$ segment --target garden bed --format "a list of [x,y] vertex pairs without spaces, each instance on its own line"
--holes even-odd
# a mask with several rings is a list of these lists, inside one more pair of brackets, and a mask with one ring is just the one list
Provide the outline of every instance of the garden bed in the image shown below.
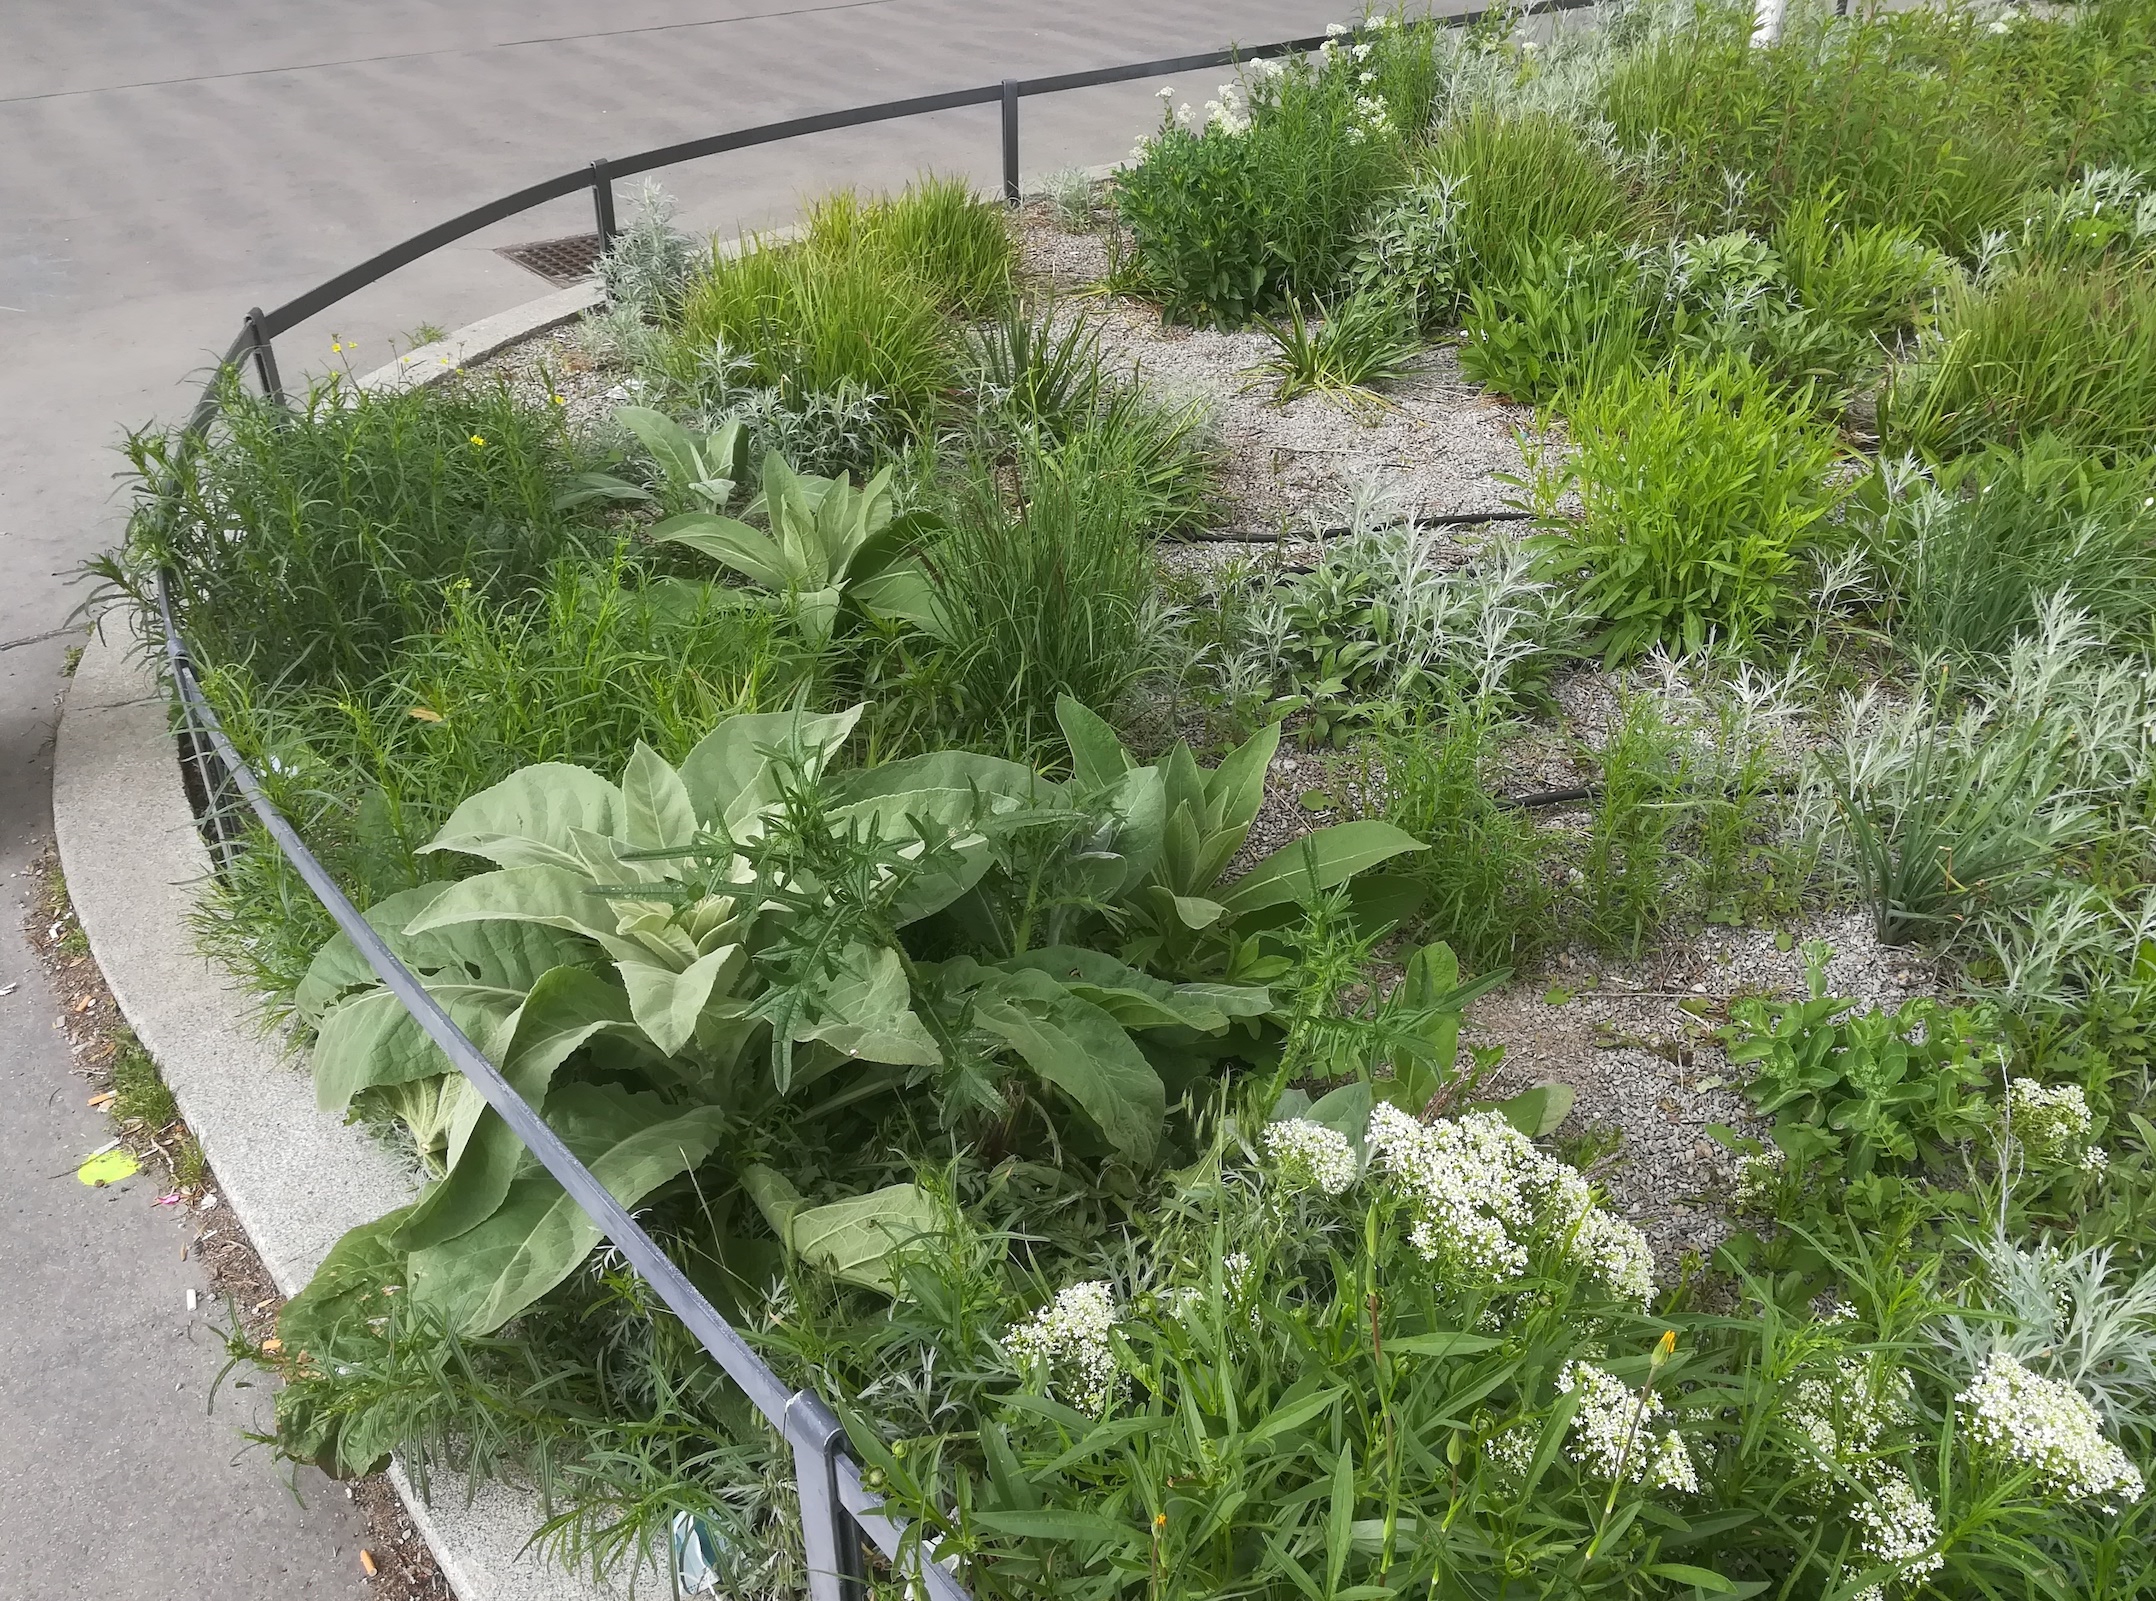
[[[2156,21],[2116,0],[2081,15],[1794,15],[1781,42],[1755,45],[1749,11],[1664,9],[1534,38],[1374,22],[1164,122],[1111,180],[1064,174],[1013,219],[948,182],[822,202],[788,240],[714,254],[673,232],[655,196],[604,265],[609,306],[415,395],[320,395],[294,421],[230,393],[220,442],[109,573],[124,586],[164,561],[221,715],[312,843],[463,1022],[789,1377],[833,1398],[873,1479],[986,1594],[1498,1594],[2027,1596],[2135,1592],[2151,1572],[2140,1473],[2156,1427],[2146,1209],[2156,932],[2148,618],[2156,568],[2156,148]],[[595,1567],[689,1541],[742,1593],[799,1587],[780,1459],[681,1332],[584,1236],[538,1226],[555,1193],[465,1101],[257,840],[220,883],[204,938],[309,1039],[326,1101],[389,1128],[437,1180],[417,1207],[355,1232],[282,1323],[282,1448],[363,1468],[390,1446],[490,1472],[543,1473],[567,1510],[549,1538]]]

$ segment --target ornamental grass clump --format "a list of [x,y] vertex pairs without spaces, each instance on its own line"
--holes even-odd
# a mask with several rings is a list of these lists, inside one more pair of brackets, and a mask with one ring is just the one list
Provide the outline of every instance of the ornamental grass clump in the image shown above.
[[[1539,543],[1550,577],[1576,585],[1581,606],[1601,619],[1600,645],[1607,660],[1622,661],[1657,643],[1691,653],[1716,640],[1741,651],[1771,639],[1791,624],[1801,609],[1813,557],[1835,542],[1828,516],[1847,492],[1826,481],[1838,451],[1834,436],[1814,422],[1802,398],[1792,399],[1746,362],[1724,360],[1707,366],[1682,361],[1661,372],[1625,374],[1576,398],[1570,410],[1576,453],[1562,464],[1539,462],[1531,495],[1547,534]],[[1582,506],[1577,520],[1561,516],[1558,503],[1575,488]]]
[[2146,460],[2111,465],[2047,432],[2013,449],[1995,445],[1926,470],[1912,460],[1887,463],[1857,496],[1871,553],[1892,586],[1891,635],[1914,659],[1998,657],[2037,629],[2043,608],[2062,595],[2106,630],[2124,632],[2142,624],[2156,600],[2156,472]]
[[438,626],[452,587],[501,601],[522,594],[565,555],[605,553],[614,544],[590,508],[563,506],[583,460],[555,408],[527,404],[502,383],[469,381],[398,390],[363,390],[333,375],[290,408],[248,393],[233,372],[218,383],[219,419],[202,449],[182,449],[179,434],[136,433],[125,447],[141,490],[126,549],[91,568],[147,605],[156,569],[170,572],[178,618],[202,660],[308,686],[374,676],[403,640]]
[[2042,262],[2007,272],[1989,285],[1962,285],[1949,292],[1944,311],[1914,361],[1895,377],[1881,409],[1881,431],[1891,441],[1931,458],[1946,458],[1990,445],[2019,446],[2046,432],[2067,444],[2117,461],[2147,453],[2156,442],[2156,273],[2107,265],[2094,268]]

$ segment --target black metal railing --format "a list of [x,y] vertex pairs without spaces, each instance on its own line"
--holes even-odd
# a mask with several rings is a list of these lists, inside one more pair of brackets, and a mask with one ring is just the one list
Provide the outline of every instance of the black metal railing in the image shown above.
[[[156,618],[179,715],[182,761],[219,865],[228,865],[241,836],[234,822],[246,808],[382,981],[442,1050],[783,1437],[794,1454],[811,1601],[858,1601],[865,1591],[864,1538],[938,1601],[969,1601],[967,1593],[933,1557],[933,1543],[888,1515],[844,1447],[844,1427],[819,1395],[787,1386],[460,1029],[383,941],[284,817],[228,737],[202,688],[172,604],[168,573],[159,571]],[[476,231],[542,204],[589,189],[602,248],[616,235],[613,181],[696,159],[825,132],[975,105],[999,104],[1004,197],[1014,205],[1019,197],[1019,106],[1021,99],[1315,50],[1327,41],[1321,36],[981,86],[807,116],[669,145],[545,179],[438,224],[268,311],[253,307],[182,429],[174,466],[175,479],[217,417],[222,374],[249,366],[265,396],[283,400],[274,348],[274,338],[386,276]],[[1598,0],[1542,0],[1527,6],[1490,8],[1520,15],[1590,8]],[[1435,19],[1444,25],[1470,24],[1488,13],[1478,9]],[[176,513],[169,495],[157,515]]]

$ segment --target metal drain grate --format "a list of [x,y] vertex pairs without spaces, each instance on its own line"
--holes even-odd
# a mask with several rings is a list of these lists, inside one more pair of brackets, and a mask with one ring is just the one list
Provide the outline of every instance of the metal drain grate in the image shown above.
[[540,276],[560,288],[591,276],[601,248],[597,233],[588,233],[499,248],[497,253],[519,266]]

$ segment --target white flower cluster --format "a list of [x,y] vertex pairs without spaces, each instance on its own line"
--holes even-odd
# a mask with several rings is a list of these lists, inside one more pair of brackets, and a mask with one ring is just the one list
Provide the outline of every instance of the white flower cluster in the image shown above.
[[1220,85],[1217,98],[1206,102],[1207,126],[1231,136],[1238,136],[1248,131],[1251,124],[1249,109],[1244,100],[1241,86],[1233,81]]
[[1514,1425],[1491,1438],[1484,1447],[1484,1455],[1502,1477],[1515,1482],[1523,1480],[1532,1461],[1537,1441],[1536,1430],[1524,1423]]
[[1501,1115],[1490,1111],[1426,1125],[1386,1103],[1373,1111],[1366,1142],[1395,1189],[1416,1208],[1409,1238],[1423,1258],[1453,1275],[1501,1283],[1524,1275],[1528,1265],[1525,1240],[1537,1237],[1560,1242],[1575,1261],[1615,1293],[1645,1304],[1654,1292],[1651,1252],[1637,1227],[1599,1209],[1585,1180],[1573,1169],[1544,1155]]
[[[1785,1410],[1789,1421],[1811,1445],[1823,1470],[1836,1470],[1812,1488],[1816,1494],[1846,1476],[1861,1486],[1866,1498],[1851,1504],[1850,1515],[1862,1531],[1860,1549],[1874,1563],[1901,1566],[1900,1580],[1908,1584],[1940,1568],[1944,1559],[1929,1553],[1940,1535],[1934,1509],[1904,1472],[1873,1457],[1888,1427],[1909,1421],[1913,1387],[1905,1370],[1887,1368],[1876,1383],[1863,1360],[1845,1354],[1836,1358],[1832,1377],[1810,1377],[1799,1381]],[[1851,1322],[1854,1310],[1835,1302],[1820,1316],[1821,1323]],[[1857,1601],[1883,1601],[1883,1587],[1874,1586]]]
[[1370,138],[1383,135],[1392,129],[1385,101],[1375,95],[1359,94],[1355,101],[1356,118],[1347,126],[1346,137],[1350,143],[1361,143]]
[[2030,1156],[2039,1160],[2057,1160],[2086,1138],[2094,1123],[2082,1088],[2069,1084],[2048,1088],[2032,1078],[2017,1077],[2008,1084],[2007,1112],[2012,1137]]
[[[1912,1387],[1908,1374],[1900,1369],[1887,1370],[1879,1387],[1874,1385],[1862,1360],[1847,1355],[1837,1358],[1833,1378],[1807,1377],[1796,1385],[1786,1411],[1791,1424],[1809,1440],[1824,1465],[1854,1465],[1873,1452],[1887,1427],[1908,1420]],[[1822,1321],[1843,1321],[1836,1316]]]
[[1636,1393],[1608,1371],[1576,1359],[1563,1367],[1556,1383],[1560,1393],[1582,1392],[1571,1426],[1573,1444],[1569,1455],[1593,1476],[1606,1481],[1618,1480],[1696,1493],[1699,1485],[1684,1439],[1674,1428],[1656,1436],[1648,1426],[1667,1411],[1660,1397],[1649,1391]]
[[1269,1124],[1260,1138],[1281,1183],[1291,1191],[1315,1189],[1328,1196],[1339,1196],[1356,1178],[1358,1163],[1350,1141],[1336,1130],[1306,1119],[1290,1119]]
[[2105,1436],[2095,1410],[2073,1387],[2028,1371],[2011,1355],[1995,1352],[1956,1401],[1965,1429],[1978,1448],[2010,1464],[2035,1468],[2041,1488],[2055,1499],[2098,1502],[2118,1512],[2141,1497],[2144,1487],[2141,1474],[2125,1453]]
[[1104,1413],[1117,1392],[1118,1371],[1110,1335],[1120,1316],[1111,1287],[1104,1281],[1084,1281],[1061,1290],[1052,1303],[1007,1334],[1005,1347],[1021,1370],[1045,1363],[1080,1409],[1094,1414]]
[[1754,1213],[1770,1211],[1784,1172],[1786,1155],[1779,1147],[1769,1144],[1757,1153],[1746,1153],[1740,1157],[1732,1203],[1739,1212]]
[[[1940,1536],[1935,1510],[1906,1476],[1891,1467],[1876,1465],[1867,1477],[1870,1498],[1853,1506],[1851,1515],[1862,1532],[1859,1549],[1875,1563],[1899,1566],[1898,1582],[1909,1586],[1944,1567],[1944,1558],[1934,1550]],[[1875,1586],[1862,1593],[1858,1601],[1881,1601],[1883,1587]]]

